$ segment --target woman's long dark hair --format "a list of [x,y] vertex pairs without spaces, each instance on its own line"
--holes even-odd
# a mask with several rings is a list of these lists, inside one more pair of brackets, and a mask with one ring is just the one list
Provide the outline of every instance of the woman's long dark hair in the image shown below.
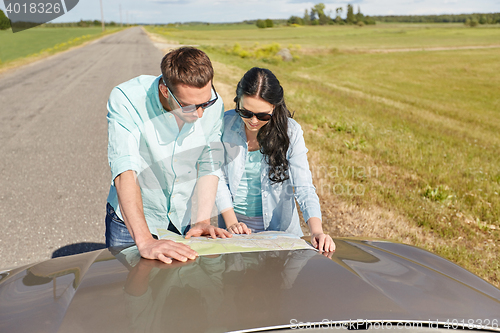
[[286,155],[290,142],[288,134],[288,118],[292,116],[285,103],[283,89],[275,75],[270,70],[256,67],[247,71],[238,84],[234,101],[239,105],[242,96],[259,97],[274,106],[273,115],[270,121],[259,130],[257,137],[258,142],[260,146],[260,150],[269,166],[269,171],[268,176],[272,183],[278,183],[289,179],[288,171],[289,165]]

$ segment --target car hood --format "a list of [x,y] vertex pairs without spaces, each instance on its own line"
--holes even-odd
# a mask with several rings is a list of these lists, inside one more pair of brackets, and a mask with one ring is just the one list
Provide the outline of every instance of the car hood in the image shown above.
[[500,317],[500,290],[466,270],[438,256],[416,247],[392,242],[348,239],[336,239],[337,250],[330,259],[312,250],[278,251],[228,254],[198,257],[195,261],[165,265],[156,261],[140,259],[135,247],[122,252],[117,249],[107,249],[66,257],[57,258],[36,264],[0,272],[0,332],[6,332],[167,332],[201,332],[250,331],[273,327],[285,327],[295,323],[306,322],[366,320],[437,322],[479,320],[484,324]]

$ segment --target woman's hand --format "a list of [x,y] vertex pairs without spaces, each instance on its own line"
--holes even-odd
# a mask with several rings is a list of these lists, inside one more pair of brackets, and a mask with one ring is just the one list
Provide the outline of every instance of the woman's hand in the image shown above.
[[251,234],[251,230],[247,227],[245,223],[241,222],[237,222],[227,227],[227,231],[228,231],[234,234]]
[[311,235],[311,241],[313,246],[321,252],[331,252],[335,251],[335,244],[331,236],[327,235],[322,232],[314,234]]

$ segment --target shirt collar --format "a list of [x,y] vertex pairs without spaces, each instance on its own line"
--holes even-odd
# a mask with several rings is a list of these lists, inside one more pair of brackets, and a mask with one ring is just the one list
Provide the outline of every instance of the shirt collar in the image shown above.
[[161,103],[159,96],[160,92],[159,91],[159,83],[162,76],[163,75],[159,75],[154,81],[150,92],[153,96],[154,102],[155,102],[155,106],[158,111],[158,114],[166,113],[168,111],[166,111]]

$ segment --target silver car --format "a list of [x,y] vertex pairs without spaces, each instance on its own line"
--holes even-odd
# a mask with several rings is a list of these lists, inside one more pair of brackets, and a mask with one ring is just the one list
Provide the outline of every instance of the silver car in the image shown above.
[[468,271],[438,256],[416,247],[387,241],[335,239],[337,248],[330,259],[311,249],[287,251],[269,251],[202,256],[185,263],[176,262],[170,265],[129,255],[122,248],[113,248],[53,259],[36,264],[0,272],[0,332],[230,332],[345,331],[349,330],[434,332],[454,330],[474,330],[499,331],[500,311],[500,290]]

